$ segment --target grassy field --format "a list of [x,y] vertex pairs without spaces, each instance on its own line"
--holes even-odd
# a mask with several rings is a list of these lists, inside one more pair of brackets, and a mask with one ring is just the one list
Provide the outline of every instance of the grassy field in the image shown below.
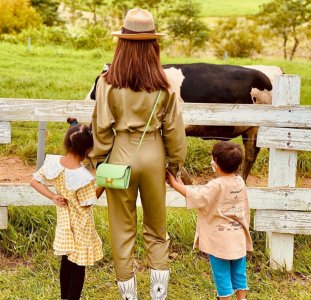
[[[0,43],[0,97],[23,98],[70,99],[83,99],[87,93],[104,63],[111,61],[112,53],[105,53],[99,49],[90,51],[76,51],[59,47],[34,47],[30,53],[25,46]],[[59,287],[58,278],[59,260],[53,256],[51,248],[55,223],[55,209],[51,207],[47,208],[11,208],[9,210],[9,228],[0,232],[0,300],[47,300],[58,299]],[[196,215],[194,211],[169,208],[168,213],[168,229],[171,239],[171,282],[168,300],[198,300],[215,299],[215,291],[212,280],[210,268],[204,257],[192,249],[192,243],[195,227]],[[251,290],[248,299],[259,300],[279,299],[284,300],[296,299],[307,300],[311,299],[311,236],[295,236],[294,268],[292,272],[276,271],[271,270],[268,265],[268,256],[265,252],[264,245],[265,238],[263,233],[251,231],[256,251],[249,257],[249,282]],[[103,241],[105,258],[94,267],[88,269],[83,299],[97,300],[101,299],[110,300],[118,299],[111,256],[107,219],[107,209],[95,207],[96,226]],[[12,144],[0,146],[0,155],[18,155],[33,164],[36,156],[37,124],[30,122],[14,122],[12,132]],[[301,104],[311,105],[311,61],[286,62],[281,60],[260,60],[236,59],[225,62],[238,65],[253,64],[278,65],[287,73],[299,74],[302,78]],[[188,139],[191,146],[187,163],[194,173],[204,171],[209,162],[204,158],[209,157],[210,144],[197,139]],[[139,299],[148,299],[149,279],[142,237],[142,229],[140,226],[136,248],[136,257],[140,265],[138,276]],[[48,123],[47,153],[59,153],[66,125],[62,123]],[[262,151],[254,168],[255,174],[263,174],[263,166],[267,166],[267,151]],[[198,59],[162,57],[163,63],[187,63],[199,61]],[[299,153],[306,156],[300,159],[301,164],[310,173],[310,153]],[[225,63],[219,60],[201,59],[199,60],[212,63]],[[143,217],[139,210],[139,225]]]
[[255,1],[251,0],[240,0],[236,1],[228,0],[220,0],[216,1],[210,0],[203,0],[199,1],[202,5],[202,16],[207,17],[218,17],[239,16],[243,16],[258,13],[260,5],[268,2],[271,0],[259,0]]
[[[1,258],[7,263],[0,263],[0,283],[1,289],[0,300],[51,300],[58,299],[59,289],[58,275],[59,261],[52,253],[51,248],[55,222],[55,208],[45,208],[20,209],[14,208],[9,208],[10,225],[7,231],[0,231],[0,247],[8,253],[24,257],[15,259]],[[170,261],[171,275],[168,300],[206,300],[216,299],[210,268],[205,257],[196,251],[192,250],[192,241],[195,229],[196,213],[192,211],[170,208],[168,212],[168,231],[171,238],[171,257]],[[294,270],[289,273],[282,271],[274,271],[268,267],[268,259],[264,249],[264,234],[251,231],[255,249],[248,259],[249,263],[248,271],[250,290],[248,300],[269,300],[273,299],[284,300],[309,300],[311,295],[311,270],[310,237],[302,236],[295,236]],[[83,299],[98,300],[115,300],[119,298],[115,282],[107,223],[107,208],[95,207],[96,226],[103,242],[104,258],[95,266],[87,269],[86,283],[83,294]],[[149,277],[143,245],[141,225],[138,231],[135,256],[140,266],[138,276],[139,299],[149,299]],[[139,208],[138,225],[142,223],[142,214]]]

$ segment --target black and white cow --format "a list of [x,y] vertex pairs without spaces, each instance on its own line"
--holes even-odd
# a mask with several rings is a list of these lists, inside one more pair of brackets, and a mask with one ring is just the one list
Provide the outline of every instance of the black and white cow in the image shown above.
[[[163,65],[164,70],[170,83],[176,91],[180,92],[180,97],[182,101],[192,103],[221,103],[254,104],[254,98],[251,93],[254,88],[257,92],[256,104],[262,102],[258,98],[258,91],[262,91],[271,95],[272,85],[268,77],[260,71],[239,66],[227,65],[221,65],[202,63],[195,63],[193,64],[171,64]],[[187,126],[185,130],[187,136],[199,137],[203,139],[216,139],[225,140],[234,138],[242,135],[243,142],[245,149],[245,158],[241,176],[246,180],[252,166],[255,161],[260,149],[256,146],[256,142],[258,127],[224,126]],[[95,99],[95,84],[87,98]]]

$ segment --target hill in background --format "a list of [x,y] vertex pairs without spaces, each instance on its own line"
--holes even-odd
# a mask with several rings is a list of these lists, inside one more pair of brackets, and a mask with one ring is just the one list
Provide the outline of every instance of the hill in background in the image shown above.
[[261,5],[265,3],[270,2],[270,0],[236,0],[238,1],[230,0],[200,0],[202,7],[202,17],[217,17],[240,16],[245,16],[250,14],[254,14],[258,12]]

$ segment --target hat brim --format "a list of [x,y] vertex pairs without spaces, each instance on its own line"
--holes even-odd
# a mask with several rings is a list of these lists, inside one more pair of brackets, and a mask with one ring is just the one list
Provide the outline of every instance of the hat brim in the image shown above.
[[118,32],[113,32],[111,33],[112,35],[123,39],[136,40],[145,40],[158,39],[166,35],[167,34],[161,33],[145,33],[129,34],[125,34],[120,31],[116,31]]

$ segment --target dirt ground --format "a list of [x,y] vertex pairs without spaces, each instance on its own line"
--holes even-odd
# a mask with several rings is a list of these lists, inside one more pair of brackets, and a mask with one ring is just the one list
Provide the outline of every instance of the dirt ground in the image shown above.
[[[33,171],[34,173],[36,168],[37,167],[25,165],[23,161],[19,157],[9,156],[2,156],[0,159],[0,183],[27,183],[31,180]],[[267,186],[267,178],[261,178],[254,176],[250,175],[247,180],[247,186],[252,187],[262,187]],[[213,177],[206,175],[202,175],[193,177],[193,184],[203,184],[209,181]],[[297,187],[310,188],[311,186],[311,178],[304,178],[298,180]]]
[[25,183],[29,182],[32,177],[32,173],[35,172],[35,166],[29,166],[25,165],[23,161],[18,157],[10,156],[11,157],[3,156],[1,157],[0,158],[0,182],[5,183],[13,183],[17,182],[21,183]]

